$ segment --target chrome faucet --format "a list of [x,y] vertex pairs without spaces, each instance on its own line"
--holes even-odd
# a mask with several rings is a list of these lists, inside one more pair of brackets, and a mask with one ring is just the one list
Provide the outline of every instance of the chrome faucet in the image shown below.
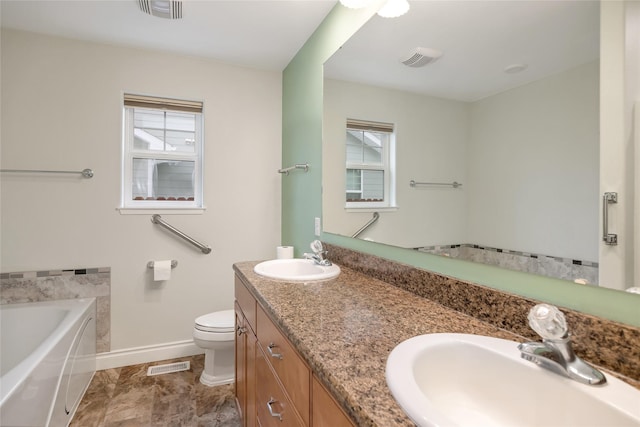
[[307,253],[303,254],[304,258],[313,260],[315,264],[323,266],[330,266],[333,264],[326,257],[328,251],[324,249],[322,243],[318,240],[314,240],[310,245],[313,254]]
[[606,378],[602,373],[576,356],[572,348],[570,336],[563,313],[555,306],[544,304],[538,304],[529,311],[528,318],[530,327],[543,338],[543,342],[529,342],[520,344],[518,348],[521,352],[521,357],[542,367],[585,384],[594,385],[601,385],[606,383]]

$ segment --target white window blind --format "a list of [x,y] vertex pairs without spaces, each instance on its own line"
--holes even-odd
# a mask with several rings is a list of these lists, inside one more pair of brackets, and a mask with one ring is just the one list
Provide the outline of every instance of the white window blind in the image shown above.
[[181,111],[193,113],[202,113],[203,107],[203,103],[198,101],[191,101],[166,98],[153,97],[141,95],[125,94],[124,97],[124,103],[125,107],[138,107],[142,108],[164,110]]

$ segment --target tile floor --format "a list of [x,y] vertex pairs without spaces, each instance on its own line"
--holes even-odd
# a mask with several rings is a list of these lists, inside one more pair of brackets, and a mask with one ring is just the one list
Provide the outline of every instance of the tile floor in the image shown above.
[[[237,427],[241,425],[235,406],[233,384],[213,387],[206,387],[199,382],[199,376],[203,368],[204,355],[196,356],[105,370],[96,373],[71,422],[70,427],[218,427]],[[147,368],[151,366],[187,360],[191,361],[191,370],[147,377]]]

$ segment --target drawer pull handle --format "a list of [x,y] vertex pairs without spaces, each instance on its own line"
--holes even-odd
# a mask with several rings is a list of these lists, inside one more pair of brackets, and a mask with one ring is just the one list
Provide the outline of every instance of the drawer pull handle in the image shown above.
[[271,357],[283,360],[283,355],[280,353],[275,353],[273,352],[273,348],[278,347],[272,341],[268,346],[267,348],[269,353]]
[[279,418],[280,421],[282,421],[282,413],[280,413],[274,412],[272,405],[277,402],[272,396],[267,403],[267,407],[271,416]]
[[238,337],[247,332],[247,329],[238,325],[237,328]]

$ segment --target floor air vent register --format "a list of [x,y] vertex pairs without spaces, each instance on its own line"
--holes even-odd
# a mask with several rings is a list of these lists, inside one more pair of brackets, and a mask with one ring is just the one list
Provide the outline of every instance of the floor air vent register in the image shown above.
[[190,370],[190,361],[180,362],[168,364],[158,365],[149,367],[147,372],[147,376],[152,376],[184,371]]

